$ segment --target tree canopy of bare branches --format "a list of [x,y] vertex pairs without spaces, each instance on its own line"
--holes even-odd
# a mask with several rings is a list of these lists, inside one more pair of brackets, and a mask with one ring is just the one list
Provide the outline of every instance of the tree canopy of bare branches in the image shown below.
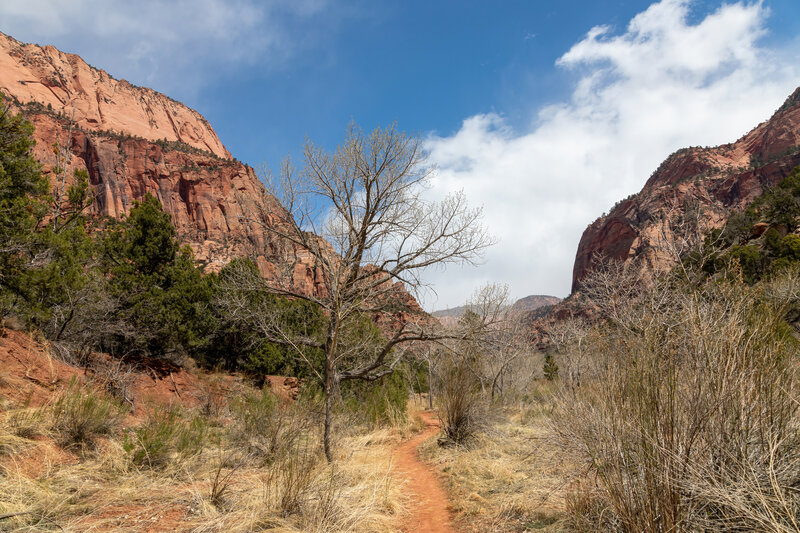
[[[401,132],[394,125],[367,133],[351,123],[341,144],[331,153],[307,140],[301,169],[286,159],[278,176],[267,176],[267,193],[277,199],[283,207],[266,197],[261,212],[251,214],[255,220],[280,240],[288,254],[304,257],[312,263],[317,287],[312,291],[296,285],[291,268],[263,282],[263,289],[279,295],[307,300],[320,306],[326,318],[324,339],[311,339],[281,334],[279,326],[270,334],[274,341],[290,344],[301,354],[307,349],[323,349],[325,370],[320,377],[326,398],[324,444],[327,457],[331,460],[331,402],[340,381],[354,379],[373,381],[393,371],[400,358],[402,345],[436,338],[423,315],[415,320],[403,302],[408,300],[405,290],[415,293],[424,286],[423,270],[432,266],[477,261],[493,241],[481,223],[482,209],[469,207],[464,194],[458,191],[440,201],[430,201],[423,194],[436,169],[429,162],[421,138]],[[395,322],[387,339],[369,337],[356,343],[352,325],[367,316],[406,311],[403,320]]]

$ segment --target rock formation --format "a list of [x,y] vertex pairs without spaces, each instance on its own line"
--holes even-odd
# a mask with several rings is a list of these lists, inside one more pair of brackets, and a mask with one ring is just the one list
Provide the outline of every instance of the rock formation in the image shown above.
[[[257,222],[264,212],[269,212],[269,225],[280,225],[289,215],[274,198],[268,196],[252,168],[233,159],[206,120],[197,112],[155,91],[135,86],[90,66],[78,56],[61,52],[52,47],[23,44],[0,32],[0,92],[35,125],[35,157],[43,164],[43,171],[55,182],[56,157],[54,146],[67,154],[66,176],[71,176],[75,169],[87,170],[94,198],[93,214],[119,218],[128,213],[135,203],[149,193],[157,197],[171,217],[181,242],[191,247],[198,262],[208,271],[217,271],[235,257],[254,257],[261,272],[266,278],[288,280],[294,287],[311,294],[324,290],[321,272],[315,268],[308,252],[291,245]],[[398,303],[412,312],[421,312],[419,305],[398,283],[396,289]],[[406,321],[406,317],[400,313],[394,320]]]
[[117,80],[104,71],[92,67],[77,55],[64,53],[51,46],[40,47],[36,45],[21,43],[0,32],[0,89],[22,103],[37,102],[47,108],[74,118],[75,125],[90,132],[119,132],[151,141],[162,140],[180,142],[224,158],[231,157],[208,122],[197,112],[180,103],[150,89],[134,86],[124,80]]
[[639,193],[620,202],[608,214],[597,219],[583,233],[577,252],[573,272],[573,291],[577,290],[581,279],[587,275],[596,259],[636,260],[645,275],[666,271],[674,265],[676,251],[695,240],[703,231],[723,226],[731,211],[745,207],[766,188],[773,186],[791,172],[800,162],[800,89],[799,87],[771,117],[734,143],[711,148],[690,148],[679,150],[667,158],[652,175]]

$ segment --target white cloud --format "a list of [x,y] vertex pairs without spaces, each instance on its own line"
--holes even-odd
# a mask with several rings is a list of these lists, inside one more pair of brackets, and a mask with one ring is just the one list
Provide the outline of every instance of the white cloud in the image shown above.
[[304,39],[296,39],[297,26],[321,14],[326,8],[326,0],[71,0],[4,0],[0,6],[0,30],[22,41],[53,44],[62,50],[79,54],[87,61],[103,68],[113,75],[166,92],[190,92],[192,88],[243,64],[269,67],[285,61],[302,42],[308,42],[308,34],[303,31]]
[[683,146],[714,145],[733,141],[770,115],[798,84],[797,49],[781,55],[758,45],[766,30],[767,9],[760,2],[725,4],[696,24],[688,23],[690,4],[687,0],[661,0],[633,18],[624,31],[616,35],[606,25],[593,28],[555,63],[579,76],[569,99],[543,108],[533,117],[528,131],[512,132],[501,115],[487,114],[467,118],[458,132],[448,137],[431,136],[427,145],[441,170],[431,193],[437,196],[462,187],[473,204],[483,204],[488,227],[502,241],[491,250],[483,266],[430,274],[439,297],[426,297],[426,309],[459,305],[476,286],[488,281],[510,282],[513,297],[542,294],[567,295],[570,287],[574,256],[583,228],[620,199],[638,190],[666,155]]

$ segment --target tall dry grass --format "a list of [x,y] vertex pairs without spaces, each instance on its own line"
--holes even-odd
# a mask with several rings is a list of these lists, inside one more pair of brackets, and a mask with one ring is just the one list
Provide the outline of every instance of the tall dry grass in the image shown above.
[[[65,408],[49,405],[37,410],[11,405],[0,416],[0,515],[14,515],[0,520],[0,530],[25,531],[145,531],[150,530],[332,532],[345,531],[396,532],[406,511],[401,482],[393,475],[391,451],[399,440],[399,430],[389,427],[344,435],[334,466],[325,462],[318,436],[307,418],[318,414],[311,408],[268,400],[258,391],[251,391],[243,398],[232,401],[232,409],[221,425],[219,412],[207,420],[203,410],[153,409],[149,416],[126,429],[113,425],[96,436],[92,453],[76,453],[57,444]],[[73,421],[79,425],[81,414],[96,422],[96,409],[69,409]],[[17,434],[28,420],[40,420],[42,432]],[[86,395],[83,391],[70,401],[81,407]],[[94,401],[115,401],[94,391]]]
[[420,448],[423,459],[441,472],[458,531],[471,532],[564,531],[565,499],[572,482],[579,473],[577,467],[561,449],[553,445],[553,437],[548,418],[556,386],[547,381],[530,385],[528,399],[513,406],[495,410],[491,429],[476,436],[468,446],[440,447],[433,438]]

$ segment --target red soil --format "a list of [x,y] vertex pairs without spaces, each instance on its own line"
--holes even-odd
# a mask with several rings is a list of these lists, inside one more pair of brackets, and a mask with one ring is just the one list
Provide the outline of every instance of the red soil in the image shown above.
[[28,400],[30,406],[40,406],[49,401],[54,391],[66,385],[74,377],[83,380],[83,372],[51,357],[46,348],[25,333],[6,329],[0,339],[0,395],[19,405]]
[[[0,337],[0,398],[4,398],[19,406],[25,402],[32,407],[41,406],[53,400],[73,379],[102,388],[103,376],[94,376],[92,369],[76,368],[53,357],[46,344],[35,341],[28,333],[6,329]],[[159,361],[152,361],[136,366],[130,377],[130,394],[136,406],[134,416],[138,418],[151,405],[179,405],[185,407],[212,407],[225,405],[228,397],[242,387],[234,376],[218,376],[205,379],[180,367]],[[92,364],[96,367],[111,367],[115,362],[110,356],[103,354],[92,354]]]

